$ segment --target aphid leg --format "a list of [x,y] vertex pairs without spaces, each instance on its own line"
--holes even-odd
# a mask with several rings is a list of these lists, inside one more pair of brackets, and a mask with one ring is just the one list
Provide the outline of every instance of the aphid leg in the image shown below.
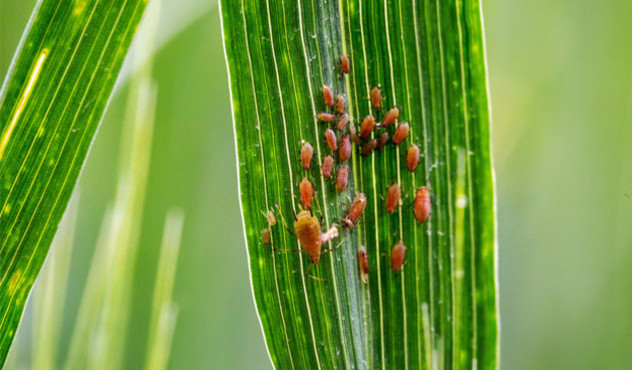
[[341,247],[344,242],[346,239],[347,238],[342,238],[342,240],[334,247],[330,249],[324,250],[321,253],[321,255],[327,253],[333,252],[334,251],[340,247]]
[[275,248],[275,251],[281,253],[297,253],[303,251],[300,249],[285,249]]
[[[289,228],[287,223],[286,222],[278,204],[275,204],[282,221],[284,227],[289,233],[295,237],[296,237],[296,234]],[[296,216],[295,217],[296,219]]]
[[307,269],[305,273],[305,276],[310,278],[316,280],[316,281],[327,282],[327,280],[323,278],[320,278],[314,275],[309,274],[311,268],[314,264],[310,262]]

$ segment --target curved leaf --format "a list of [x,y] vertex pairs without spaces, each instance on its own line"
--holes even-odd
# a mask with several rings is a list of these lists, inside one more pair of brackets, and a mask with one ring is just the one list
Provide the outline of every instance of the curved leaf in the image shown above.
[[0,365],[4,362],[33,282],[41,267],[71,194],[96,130],[106,106],[121,65],[146,5],[145,0],[43,0],[38,3],[2,90],[2,102],[0,106],[0,246]]
[[[497,313],[495,271],[495,209],[490,154],[488,100],[480,6],[476,0],[425,1],[349,0],[300,1],[226,0],[221,2],[226,54],[230,73],[243,213],[254,295],[272,361],[279,368],[381,368],[385,369],[476,368],[497,368]],[[320,90],[324,84],[347,97],[348,109],[357,124],[370,112],[381,120],[388,108],[396,105],[411,128],[405,143],[362,157],[354,144],[348,189],[338,194],[332,181],[322,177],[319,166],[323,157],[331,152],[324,139],[324,129],[335,125],[317,121],[317,114],[328,110]],[[341,222],[357,192],[366,193],[369,203],[358,227],[341,232],[342,248],[322,256],[322,262],[310,271],[325,282],[306,277],[309,261],[306,254],[285,252],[299,247],[298,240],[281,225],[271,226],[271,244],[263,244],[260,231],[269,227],[262,211],[278,209],[287,220],[299,211],[298,179],[306,175],[318,191],[314,212],[323,218],[323,226]],[[412,205],[416,189],[422,185],[432,189],[432,215],[427,223],[419,224],[414,218]],[[385,213],[383,196],[391,183],[401,184],[403,199],[394,214]],[[390,250],[401,239],[407,247],[406,261],[400,274],[390,270]],[[357,250],[366,245],[370,271],[368,285],[359,279]],[[313,166],[305,172],[299,162],[302,140],[311,143],[315,151]],[[406,151],[413,142],[421,149],[420,163],[414,173],[406,170]],[[384,98],[382,110],[372,109],[369,90],[380,84]],[[350,56],[351,74],[340,73],[339,57],[344,54]],[[395,125],[382,129],[392,135]]]

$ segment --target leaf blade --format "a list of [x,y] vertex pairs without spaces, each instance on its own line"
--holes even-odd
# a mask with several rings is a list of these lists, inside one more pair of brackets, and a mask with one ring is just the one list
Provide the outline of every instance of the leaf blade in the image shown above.
[[[254,295],[273,362],[279,367],[428,368],[497,367],[497,337],[495,265],[495,229],[486,80],[479,2],[473,1],[417,1],[399,2],[377,1],[324,1],[320,3],[261,1],[221,2],[227,61],[230,72],[239,165],[241,195]],[[314,145],[318,162],[327,151],[322,136],[325,126],[314,119],[317,113],[326,109],[317,89],[325,83],[348,96],[348,109],[357,120],[374,111],[368,98],[369,90],[380,83],[386,96],[385,107],[398,106],[412,126],[407,143],[363,159],[354,147],[349,190],[339,197],[315,170],[303,171],[297,163],[301,139]],[[367,193],[369,200],[362,225],[348,235],[341,253],[321,262],[327,284],[315,285],[303,276],[308,261],[301,256],[278,255],[274,249],[297,249],[299,244],[280,228],[273,228],[272,248],[261,244],[259,231],[267,227],[261,213],[278,201],[282,213],[296,212],[295,189],[298,174],[307,175],[318,188],[325,225],[343,217],[355,190]],[[409,205],[418,186],[429,186],[433,194],[433,215],[428,223],[418,226]],[[409,198],[394,215],[386,215],[379,197],[393,181],[401,184]],[[408,247],[408,267],[395,276],[388,267],[390,248],[401,238]],[[368,287],[359,282],[355,251],[361,245],[367,245],[371,272]],[[417,171],[411,174],[404,168],[405,145],[415,142],[422,146],[423,158]],[[352,69],[348,78],[340,78],[335,62],[342,53],[350,56]],[[272,295],[266,288],[274,280]],[[268,158],[276,163],[268,168]]]
[[4,362],[33,282],[40,269],[69,198],[109,98],[124,57],[144,11],[146,2],[141,0],[117,0],[108,2],[92,1],[41,1],[36,8],[3,88],[0,110],[0,130],[2,137],[0,152],[0,184],[2,188],[0,223],[0,269],[2,276],[0,283],[0,362]]

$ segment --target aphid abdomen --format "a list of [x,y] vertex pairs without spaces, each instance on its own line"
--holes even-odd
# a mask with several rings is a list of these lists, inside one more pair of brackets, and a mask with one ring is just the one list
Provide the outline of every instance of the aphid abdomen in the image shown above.
[[414,172],[418,164],[420,152],[418,145],[413,144],[408,148],[407,155],[407,168],[409,171]]
[[341,131],[346,127],[349,122],[351,117],[346,113],[344,113],[339,119],[337,123],[337,128],[340,132]]
[[270,229],[266,227],[267,228],[262,229],[261,234],[261,236],[263,244],[270,244],[271,240],[271,234]]
[[393,136],[393,143],[396,145],[400,144],[401,142],[405,140],[408,134],[410,128],[409,127],[408,123],[404,122],[398,126]]
[[345,190],[347,186],[348,180],[348,173],[349,167],[346,165],[344,165],[339,167],[336,177],[336,189],[339,193]]
[[317,114],[317,117],[319,121],[328,122],[332,122],[336,119],[335,115],[328,113],[324,112]]
[[307,170],[308,168],[309,170],[311,162],[313,155],[313,147],[307,142],[305,142],[302,147],[301,152],[301,160],[303,168]]
[[335,105],[337,113],[341,115],[344,113],[346,104],[345,99],[343,95],[340,94],[336,96],[336,100]]
[[390,214],[394,212],[399,203],[401,195],[401,187],[396,183],[390,186],[387,192],[385,203],[386,203],[386,211]]
[[324,100],[327,106],[333,106],[334,104],[334,96],[332,91],[330,87],[326,85],[324,87],[323,85],[322,91]]
[[265,215],[268,221],[270,227],[276,225],[276,218],[273,212],[272,211],[268,211]]
[[392,271],[396,273],[400,271],[405,259],[406,248],[403,242],[401,240],[392,248],[391,255],[391,267]]
[[365,139],[369,137],[373,130],[375,126],[375,118],[371,115],[367,115],[361,123],[359,136],[363,139]]
[[342,55],[340,58],[340,62],[341,70],[344,74],[349,74],[350,72],[350,63],[349,59],[346,55]]
[[307,178],[303,178],[299,186],[299,191],[303,207],[307,209],[311,208],[311,204],[313,197],[313,188],[311,184]]
[[361,156],[365,157],[369,155],[374,151],[377,146],[377,141],[378,140],[374,139],[369,141],[362,147],[361,154]]
[[330,156],[328,154],[323,160],[322,166],[321,167],[322,175],[326,178],[330,178],[333,168],[334,163],[334,159]]
[[337,149],[337,140],[336,135],[333,130],[329,129],[325,130],[325,135],[326,141],[328,145],[332,151],[336,151]]
[[368,257],[366,251],[364,247],[360,247],[358,251],[358,259],[360,274],[361,279],[365,284],[368,283],[368,278],[369,270]]
[[415,217],[418,222],[423,223],[428,219],[431,213],[431,197],[428,188],[424,186],[422,186],[417,189],[413,207]]
[[382,120],[382,127],[387,127],[394,123],[399,117],[399,111],[397,107],[393,107],[385,114]]
[[348,161],[351,155],[351,147],[349,134],[345,134],[341,139],[340,145],[339,148],[339,153],[340,161],[343,162]]
[[356,225],[357,221],[364,211],[367,203],[366,197],[364,193],[359,193],[355,198],[349,210],[347,217],[343,219],[342,223],[345,228],[351,227]]
[[375,87],[371,90],[370,94],[372,106],[376,109],[379,110],[381,109],[381,105],[382,99],[381,90],[379,87]]
[[377,140],[377,145],[376,149],[379,151],[380,151],[385,147],[389,140],[389,135],[386,131],[382,133]]
[[316,217],[312,215],[309,211],[303,210],[298,214],[295,222],[294,223],[296,235],[302,248],[303,248],[308,255],[312,263],[317,264],[320,262],[321,248],[322,243],[321,238],[321,230],[320,225]]

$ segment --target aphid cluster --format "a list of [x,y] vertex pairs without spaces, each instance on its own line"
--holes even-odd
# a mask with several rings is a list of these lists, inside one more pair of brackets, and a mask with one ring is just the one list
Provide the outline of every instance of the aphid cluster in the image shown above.
[[[348,187],[350,167],[348,163],[355,149],[362,158],[386,150],[389,143],[396,147],[406,141],[410,128],[408,122],[398,122],[401,110],[397,107],[392,107],[382,114],[379,120],[383,100],[381,86],[374,87],[369,93],[369,97],[373,111],[363,118],[358,129],[347,111],[348,106],[344,95],[334,93],[330,86],[325,85],[321,89],[325,110],[317,114],[317,120],[327,125],[321,138],[327,145],[320,145],[327,153],[321,153],[320,175],[339,193],[344,192]],[[279,211],[286,228],[296,236],[303,251],[309,256],[310,263],[306,275],[312,266],[319,264],[322,254],[337,249],[342,243],[331,249],[323,251],[321,246],[338,237],[338,229],[335,222],[328,228],[321,228],[321,223],[313,212],[314,189],[308,172],[297,185],[302,209],[295,217],[294,230],[290,230]],[[352,232],[363,214],[367,204],[366,194],[359,192],[344,212],[346,216],[337,221],[346,232]],[[415,219],[420,223],[426,222],[431,212],[431,201],[429,189],[422,185],[416,191],[412,206]],[[386,213],[393,214],[402,206],[402,187],[397,183],[393,183],[386,191],[384,200]],[[400,272],[405,261],[406,247],[401,239],[392,249],[390,255],[391,268],[394,273]],[[309,172],[314,154],[314,148],[309,142],[301,141],[300,162],[303,170]],[[368,284],[369,264],[369,257],[365,248],[360,246],[357,254],[361,280]],[[406,168],[413,173],[416,169],[419,161],[420,148],[412,143],[405,152]],[[268,220],[268,226],[262,230],[262,239],[264,244],[269,244],[271,239],[271,227],[277,223],[273,213],[269,211],[265,214]],[[341,56],[339,68],[343,76],[351,72],[351,64],[348,56]]]

